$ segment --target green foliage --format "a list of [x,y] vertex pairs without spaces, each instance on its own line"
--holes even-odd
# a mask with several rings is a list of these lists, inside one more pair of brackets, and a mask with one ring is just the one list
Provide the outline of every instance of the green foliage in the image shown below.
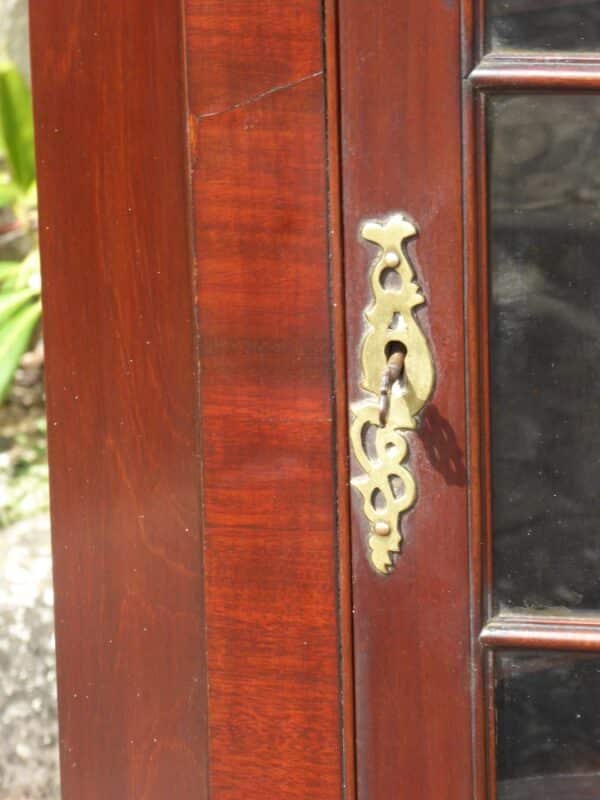
[[0,61],[0,156],[2,160],[0,170],[0,214],[11,219],[10,230],[31,238],[32,250],[20,261],[0,261],[0,403],[4,401],[10,388],[14,374],[23,355],[27,351],[38,328],[41,314],[39,249],[37,249],[35,231],[37,226],[34,143],[31,95],[29,88],[13,64]]
[[0,62],[0,123],[5,154],[8,160],[12,180],[22,193],[26,193],[31,187],[35,180],[34,138],[31,93],[23,78],[11,62]]

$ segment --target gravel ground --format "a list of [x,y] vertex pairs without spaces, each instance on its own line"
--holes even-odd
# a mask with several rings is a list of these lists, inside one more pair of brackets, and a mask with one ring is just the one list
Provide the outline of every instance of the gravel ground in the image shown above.
[[59,800],[59,791],[55,681],[53,607],[49,522],[47,514],[20,521],[0,530],[0,797],[4,800]]
[[45,425],[41,372],[43,357],[39,346],[36,352],[28,354],[19,370],[8,401],[0,407],[0,800],[59,800],[59,789],[55,684],[53,605]]
[[[47,511],[48,497],[43,395],[41,374],[43,358],[39,342],[36,351],[25,358],[8,401],[0,407],[0,800],[60,800],[59,788],[55,683],[53,606],[49,522]],[[14,59],[26,76],[29,71],[27,16],[27,0],[0,0],[0,50]],[[9,234],[0,237],[0,260],[22,258],[33,245],[26,236]]]

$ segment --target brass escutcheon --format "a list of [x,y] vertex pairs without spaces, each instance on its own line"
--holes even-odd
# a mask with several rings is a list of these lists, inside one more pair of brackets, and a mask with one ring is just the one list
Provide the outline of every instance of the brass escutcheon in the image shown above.
[[[393,555],[399,553],[403,538],[401,530],[402,516],[415,505],[418,494],[416,479],[408,467],[409,443],[405,433],[417,428],[419,413],[432,394],[435,380],[434,364],[428,342],[412,311],[426,301],[415,279],[415,272],[406,252],[406,242],[417,235],[417,227],[405,216],[397,212],[383,221],[368,221],[361,227],[362,238],[379,246],[380,250],[369,273],[373,300],[364,312],[367,327],[361,346],[362,388],[370,397],[351,404],[352,419],[350,433],[352,451],[363,472],[350,481],[362,496],[364,513],[370,525],[368,541],[370,560],[377,573],[388,574],[394,568]],[[372,446],[367,445],[370,437],[374,439]]]

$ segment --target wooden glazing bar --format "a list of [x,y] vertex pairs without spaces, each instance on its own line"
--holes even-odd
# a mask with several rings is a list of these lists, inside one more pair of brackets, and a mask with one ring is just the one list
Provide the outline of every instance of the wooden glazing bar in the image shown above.
[[569,59],[557,57],[549,58],[526,57],[512,58],[493,56],[485,56],[468,76],[469,81],[477,88],[492,90],[555,90],[600,91],[600,59],[596,57]]
[[480,640],[483,645],[490,648],[519,649],[544,649],[600,652],[600,618],[580,618],[543,615],[545,616],[506,614],[502,614],[492,619],[484,627],[480,635]]

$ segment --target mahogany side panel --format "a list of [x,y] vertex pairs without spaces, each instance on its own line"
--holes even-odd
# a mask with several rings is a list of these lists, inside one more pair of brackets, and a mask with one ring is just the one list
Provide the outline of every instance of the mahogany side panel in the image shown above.
[[416,508],[406,516],[403,526],[405,543],[393,574],[381,577],[372,570],[367,555],[367,529],[357,496],[353,497],[354,578],[358,779],[358,800],[386,800],[397,797],[456,800],[473,797],[469,561],[466,460],[462,181],[461,166],[461,45],[459,4],[434,0],[381,0],[367,9],[360,0],[340,0],[342,167],[348,343],[348,386],[351,400],[360,398],[359,346],[364,327],[363,312],[370,299],[367,275],[375,250],[359,242],[360,221],[403,210],[419,224],[420,236],[409,247],[428,305],[417,314],[432,344],[438,379],[419,431],[411,437],[411,464],[420,484]]
[[196,426],[197,401],[195,339],[190,246],[182,17],[178,0],[107,2],[103,0],[45,0],[31,3],[31,35],[39,184],[51,480],[62,783],[63,800],[189,800],[206,798],[205,694],[200,487]]
[[208,650],[211,796],[219,800],[271,798],[337,800],[343,795],[340,627],[338,616],[338,563],[331,301],[329,271],[322,5],[318,0],[235,2],[224,5],[216,0],[186,0],[191,126],[194,142],[193,175],[200,342]]

